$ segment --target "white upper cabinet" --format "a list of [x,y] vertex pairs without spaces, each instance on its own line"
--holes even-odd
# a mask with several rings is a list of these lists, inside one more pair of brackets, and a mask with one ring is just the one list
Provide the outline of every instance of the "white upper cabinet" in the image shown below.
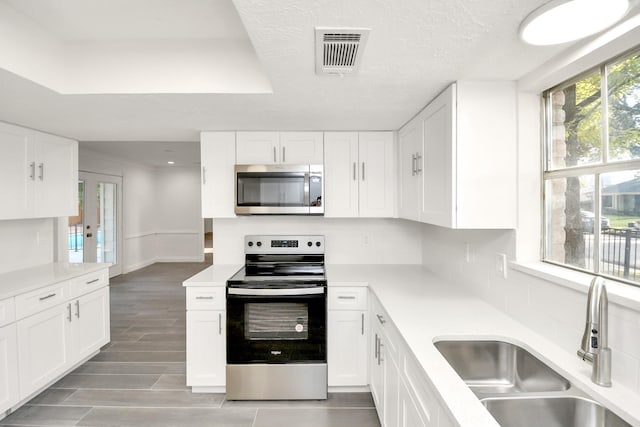
[[0,188],[3,195],[3,202],[0,206],[0,219],[12,219],[77,215],[78,143],[74,141],[0,122],[0,144],[4,153],[0,158]]
[[230,218],[235,217],[234,208],[234,189],[235,185],[234,168],[236,152],[236,132],[202,132],[200,144],[201,156],[201,177],[202,217],[207,218]]
[[420,220],[420,216],[422,197],[422,182],[421,177],[422,171],[422,121],[417,116],[401,129],[398,134],[399,148],[399,174],[398,215],[402,218],[418,221]]
[[323,132],[237,132],[236,149],[236,164],[323,164]]
[[392,132],[326,132],[325,137],[325,160],[324,164],[325,180],[325,217],[393,217],[395,212],[395,188],[396,184],[394,138]]
[[516,92],[514,82],[487,82],[461,81],[450,86],[430,103],[425,109],[399,131],[400,150],[399,175],[399,217],[451,228],[470,229],[503,229],[516,227]]

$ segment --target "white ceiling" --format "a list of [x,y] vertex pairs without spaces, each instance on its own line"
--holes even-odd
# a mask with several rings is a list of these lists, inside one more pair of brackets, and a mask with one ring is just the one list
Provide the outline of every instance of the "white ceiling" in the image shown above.
[[[450,82],[459,79],[517,79],[569,47],[537,47],[524,45],[517,36],[518,26],[525,16],[548,0],[347,0],[85,0],[1,0],[5,4],[27,17],[47,36],[65,41],[107,43],[146,39],[157,43],[191,40],[241,40],[246,33],[274,93],[224,93],[62,94],[0,67],[0,119],[84,141],[197,141],[201,130],[387,130],[399,128]],[[351,26],[372,28],[358,75],[344,77],[319,76],[314,73],[314,26]],[[229,59],[221,54],[214,61],[224,63]]]
[[[104,142],[94,141],[80,141],[80,147],[81,151],[86,149],[109,156],[151,167],[171,168],[172,167],[194,167],[200,165],[200,146],[199,142],[172,142],[150,141],[139,141],[135,142],[113,141]],[[169,161],[174,161],[173,165],[168,164]]]

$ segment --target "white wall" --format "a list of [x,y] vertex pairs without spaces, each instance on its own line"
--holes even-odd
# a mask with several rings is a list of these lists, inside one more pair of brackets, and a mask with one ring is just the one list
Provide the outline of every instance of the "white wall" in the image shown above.
[[361,218],[349,219],[291,216],[250,216],[231,219],[213,219],[214,236],[213,241],[213,264],[244,264],[244,236],[251,234],[318,234],[326,236],[326,262],[336,264],[421,264],[421,225],[415,222],[392,219],[369,219]]
[[34,266],[53,262],[54,256],[54,220],[50,218],[44,219],[14,220],[6,220],[0,221],[0,274]]
[[203,261],[203,237],[200,201],[200,179],[198,167],[180,168],[154,168],[111,157],[85,148],[81,144],[79,158],[81,171],[91,172],[123,176],[123,227],[124,237],[123,272],[129,272],[157,262]]

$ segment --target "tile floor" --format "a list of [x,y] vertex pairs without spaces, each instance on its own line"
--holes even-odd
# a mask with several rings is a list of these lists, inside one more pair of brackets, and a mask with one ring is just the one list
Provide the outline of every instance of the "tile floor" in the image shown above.
[[284,402],[226,401],[223,394],[192,394],[185,384],[185,293],[180,282],[211,264],[207,263],[161,263],[112,279],[111,284],[111,342],[95,357],[59,381],[12,414],[0,422],[1,426],[188,426],[237,427],[380,427],[370,393],[332,393],[327,401],[290,401]]

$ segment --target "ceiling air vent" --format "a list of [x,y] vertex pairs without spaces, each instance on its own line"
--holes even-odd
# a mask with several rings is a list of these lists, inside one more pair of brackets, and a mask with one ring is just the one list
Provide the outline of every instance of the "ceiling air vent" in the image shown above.
[[328,74],[341,75],[354,73],[357,69],[361,59],[362,53],[367,41],[370,29],[364,28],[342,28],[316,27],[316,74]]

